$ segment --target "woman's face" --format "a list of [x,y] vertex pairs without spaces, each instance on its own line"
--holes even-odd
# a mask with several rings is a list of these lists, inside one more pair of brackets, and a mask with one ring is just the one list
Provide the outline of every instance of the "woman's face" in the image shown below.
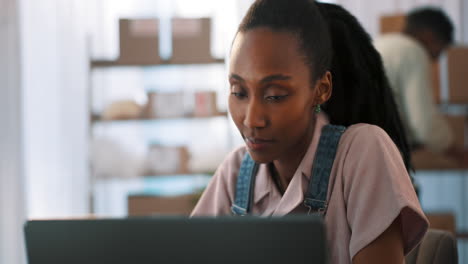
[[318,81],[315,85],[311,83],[310,69],[304,62],[303,56],[300,52],[298,39],[294,34],[280,31],[273,31],[265,27],[259,27],[246,32],[238,33],[232,47],[231,55],[229,80],[230,84],[229,109],[235,123],[246,143],[249,152],[254,160],[261,163],[265,163],[284,158],[306,149],[313,132],[313,110],[316,104],[321,103],[322,96],[315,94],[322,89],[316,86],[323,86],[323,81]]

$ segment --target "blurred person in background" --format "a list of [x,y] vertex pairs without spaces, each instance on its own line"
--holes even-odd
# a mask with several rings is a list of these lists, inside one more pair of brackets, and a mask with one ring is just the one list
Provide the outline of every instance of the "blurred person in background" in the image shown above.
[[437,61],[441,54],[445,50],[454,42],[454,28],[450,19],[441,9],[430,7],[422,7],[409,12],[406,17],[406,24],[403,32],[386,34],[374,40],[374,45],[381,55],[384,63],[386,73],[391,85],[408,137],[409,143],[413,150],[426,148],[433,152],[444,154],[456,159],[462,164],[466,164],[468,155],[461,145],[456,147],[452,130],[448,123],[438,110],[432,95],[431,78],[430,72],[431,62]]

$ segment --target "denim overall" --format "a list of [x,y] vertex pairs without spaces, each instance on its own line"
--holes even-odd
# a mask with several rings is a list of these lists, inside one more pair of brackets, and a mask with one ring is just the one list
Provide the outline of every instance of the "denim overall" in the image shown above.
[[[312,169],[311,179],[308,190],[305,196],[304,205],[309,209],[309,213],[315,213],[325,217],[327,206],[327,197],[329,178],[335,157],[339,141],[346,128],[342,126],[330,125],[326,125],[322,130],[322,132],[316,153]],[[259,165],[253,161],[249,153],[246,153],[242,161],[237,180],[235,199],[234,203],[231,208],[232,214],[241,216],[248,215],[251,208],[256,173]]]

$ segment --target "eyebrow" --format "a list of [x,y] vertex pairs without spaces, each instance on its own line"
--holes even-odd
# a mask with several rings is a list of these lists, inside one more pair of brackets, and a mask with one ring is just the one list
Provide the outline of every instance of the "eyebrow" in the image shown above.
[[[280,81],[288,80],[292,79],[292,77],[287,75],[281,74],[275,74],[264,77],[260,82],[260,83],[264,84],[269,82],[281,80]],[[236,74],[231,74],[230,77],[231,78],[235,79],[241,82],[245,82],[243,78]]]

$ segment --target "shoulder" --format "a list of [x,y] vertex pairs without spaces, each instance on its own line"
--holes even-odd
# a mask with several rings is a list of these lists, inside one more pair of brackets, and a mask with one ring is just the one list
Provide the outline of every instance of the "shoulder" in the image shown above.
[[417,59],[424,60],[427,56],[426,52],[422,46],[422,45],[412,38],[400,33],[392,34],[387,34],[375,39],[373,44],[385,60],[393,59],[398,58],[406,61],[412,59]]
[[354,138],[358,137],[364,134],[367,135],[375,135],[382,136],[386,134],[384,130],[378,126],[370,124],[364,123],[359,123],[350,126],[346,129],[344,135],[343,133],[343,137],[347,137]]
[[385,34],[377,38],[375,38],[373,42],[376,47],[380,50],[381,49],[388,49],[395,50],[399,48],[405,48],[409,49],[416,48],[422,48],[420,44],[418,44],[415,40],[410,37],[400,33],[393,33],[389,34]]
[[218,168],[215,174],[216,177],[220,177],[227,181],[232,181],[232,178],[235,178],[240,168],[242,161],[244,157],[247,152],[246,146],[239,146],[230,152],[225,158]]
[[[407,171],[403,161],[401,153],[388,134],[381,128],[377,126],[368,124],[356,124],[349,127],[343,135],[340,141],[339,149],[341,162],[343,170],[343,177],[349,181],[356,177],[375,177],[376,174],[384,174],[392,178],[396,175],[407,175]],[[356,174],[356,171],[361,171],[361,173]]]
[[210,182],[203,193],[191,215],[194,216],[205,216],[230,215],[230,207],[235,196],[235,192],[236,180],[243,157],[246,152],[245,146],[243,147],[239,147],[230,152],[219,166]]
[[384,146],[394,146],[393,142],[386,132],[378,126],[369,124],[360,123],[348,127],[342,136],[340,144],[349,148],[352,147],[359,147],[360,149],[367,148],[372,148]]
[[234,168],[240,168],[240,166],[244,157],[247,152],[247,150],[245,145],[241,146],[239,146],[237,147],[228,154],[222,163],[221,166],[226,166]]

